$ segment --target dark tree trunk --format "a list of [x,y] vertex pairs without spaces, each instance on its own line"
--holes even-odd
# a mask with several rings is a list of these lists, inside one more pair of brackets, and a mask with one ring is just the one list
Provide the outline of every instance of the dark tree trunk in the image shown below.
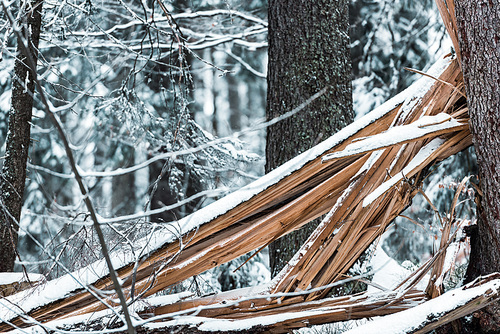
[[[472,248],[470,262],[467,275],[468,281],[478,276],[500,271],[500,4],[499,0],[456,0],[456,12],[463,70],[471,121],[470,122],[474,145],[477,153],[481,189],[483,194],[477,209],[478,213],[478,221],[477,228],[471,239]],[[476,314],[480,327],[477,332],[500,332],[500,305],[497,303],[480,314]]]
[[[230,110],[229,122],[230,128],[232,132],[235,132],[241,130],[241,121],[242,111],[240,105],[240,98],[238,88],[238,82],[235,75],[233,74],[227,76],[228,92],[229,112]],[[231,57],[227,57],[226,61],[229,65],[233,66],[235,62]]]
[[[112,194],[111,203],[112,211],[116,216],[131,214],[135,212],[135,208],[137,201],[136,197],[135,178],[135,173],[128,173],[123,175],[117,176],[112,179]],[[118,163],[117,168],[129,167],[134,165],[135,152],[133,147],[127,146],[123,146],[119,149],[122,151],[118,154],[123,158]]]
[[[14,266],[18,235],[20,215],[22,206],[26,175],[26,168],[30,138],[30,124],[32,115],[33,97],[35,86],[36,74],[29,69],[27,55],[18,39],[17,56],[15,62],[12,83],[12,104],[9,114],[9,128],[6,140],[6,152],[0,180],[0,198],[1,202],[0,221],[0,272],[12,271]],[[24,6],[19,25],[25,42],[28,46],[31,58],[36,62],[41,25],[42,0],[35,0]]]
[[[299,113],[270,127],[267,134],[266,151],[266,173],[335,133],[353,120],[351,79],[351,67],[349,51],[348,22],[348,1],[320,0],[316,1],[302,0],[270,0],[268,13],[269,19],[269,50],[268,73],[267,118],[271,119],[291,110],[322,89],[328,87],[328,91]],[[315,225],[310,225],[273,243],[270,248],[271,271],[274,276],[282,268],[313,230]]]

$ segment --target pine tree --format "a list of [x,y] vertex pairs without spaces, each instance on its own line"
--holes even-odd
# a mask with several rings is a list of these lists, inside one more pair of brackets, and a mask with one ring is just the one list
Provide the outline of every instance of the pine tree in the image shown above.
[[[500,271],[500,118],[500,1],[496,0],[484,1],[476,1],[456,0],[456,11],[461,57],[470,116],[471,131],[478,161],[480,184],[482,196],[478,204],[478,220],[477,229],[472,230],[471,243],[472,247],[467,279],[471,280],[476,277]],[[480,328],[474,329],[480,332],[500,332],[500,303],[496,302],[474,317]]]
[[[349,52],[348,19],[348,1],[334,1],[330,0],[312,1],[271,0],[268,9],[269,26],[268,30],[269,50],[268,73],[267,118],[271,119],[291,110],[322,89],[326,87],[326,93],[317,99],[299,113],[268,128],[266,147],[266,173],[335,133],[353,120],[351,85],[351,65]],[[275,241],[270,248],[270,260],[272,275],[277,274],[314,229],[316,224],[312,223],[292,234]]]

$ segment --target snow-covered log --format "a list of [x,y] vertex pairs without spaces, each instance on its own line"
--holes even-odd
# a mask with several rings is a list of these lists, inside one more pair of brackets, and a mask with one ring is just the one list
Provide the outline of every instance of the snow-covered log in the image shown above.
[[[163,332],[168,333],[177,331],[189,332],[260,332],[285,333],[291,330],[311,325],[375,317],[375,319],[348,332],[350,334],[361,333],[365,334],[374,333],[402,334],[407,333],[426,333],[438,327],[482,308],[500,298],[500,273],[480,278],[464,286],[447,292],[439,297],[424,302],[425,296],[422,292],[412,291],[403,298],[396,291],[385,291],[377,293],[363,293],[350,296],[327,298],[317,301],[297,303],[259,311],[258,301],[272,298],[266,295],[213,305],[208,303],[205,307],[197,307],[179,312],[164,313],[135,320],[138,333]],[[113,313],[106,310],[94,313],[52,321],[40,326],[29,327],[30,333],[45,333],[45,330],[61,330],[72,331],[92,328],[111,321]],[[151,310],[151,306],[162,305],[166,308],[181,297],[175,295],[152,298],[149,305],[135,308],[138,313],[144,315]],[[254,304],[251,310],[245,311],[245,304]],[[241,312],[231,312],[231,309],[241,309]],[[163,307],[157,307],[157,311]]]
[[472,313],[500,299],[500,275],[497,273],[479,279],[462,287],[447,292],[439,297],[432,299],[413,308],[395,314],[377,318],[365,324],[347,332],[345,334],[372,334],[384,333],[388,334],[425,333],[429,332],[443,325]]

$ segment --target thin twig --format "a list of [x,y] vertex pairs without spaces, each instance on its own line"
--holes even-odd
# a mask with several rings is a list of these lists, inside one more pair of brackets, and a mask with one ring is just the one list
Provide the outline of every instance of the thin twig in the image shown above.
[[435,77],[427,73],[414,69],[406,67],[403,67],[405,70],[419,74],[430,78],[446,85],[452,88],[465,98],[466,98],[466,95],[461,92],[458,87],[457,87],[450,83]]

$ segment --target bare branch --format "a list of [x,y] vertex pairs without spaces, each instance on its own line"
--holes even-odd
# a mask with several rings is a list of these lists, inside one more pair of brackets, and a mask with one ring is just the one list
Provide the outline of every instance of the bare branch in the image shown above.
[[109,269],[109,273],[114,285],[115,290],[118,295],[124,314],[129,334],[134,334],[135,330],[130,317],[124,294],[113,267],[104,236],[100,227],[98,217],[89,195],[87,188],[80,175],[69,143],[67,139],[61,123],[56,114],[52,113],[48,102],[45,97],[44,92],[36,76],[36,62],[32,57],[31,53],[17,25],[5,3],[2,0],[2,7],[12,26],[14,32],[18,38],[18,42],[25,51],[30,71],[32,72],[35,83],[38,89],[41,100],[45,108],[47,114],[56,128],[62,141],[72,170],[81,192],[84,197],[84,201],[92,219],[101,244],[103,254]]

